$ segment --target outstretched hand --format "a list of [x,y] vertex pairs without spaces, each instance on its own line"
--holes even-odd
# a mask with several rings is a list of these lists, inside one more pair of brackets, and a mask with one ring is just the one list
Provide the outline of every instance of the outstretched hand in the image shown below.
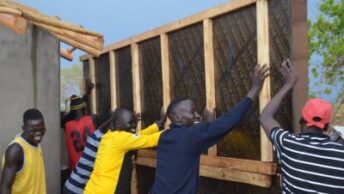
[[209,122],[215,120],[216,118],[216,113],[214,108],[211,112],[206,106],[204,109],[203,116],[202,120],[205,122]]
[[282,66],[280,70],[285,81],[285,85],[292,87],[296,84],[298,80],[298,76],[294,70],[293,65],[288,58],[287,60],[283,61]]
[[262,86],[266,77],[269,75],[270,71],[269,67],[265,64],[262,65],[258,64],[255,68],[251,79],[252,79],[253,86],[259,88],[259,90]]
[[258,94],[262,87],[264,82],[265,78],[269,75],[270,71],[269,67],[266,64],[262,65],[258,64],[255,68],[251,78],[253,84],[251,89],[246,96],[253,100],[255,100],[258,95]]

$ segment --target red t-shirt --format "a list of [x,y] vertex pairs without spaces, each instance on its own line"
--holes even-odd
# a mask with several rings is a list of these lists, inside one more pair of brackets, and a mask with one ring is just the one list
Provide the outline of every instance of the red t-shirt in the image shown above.
[[94,132],[95,128],[92,120],[90,116],[84,116],[79,120],[72,120],[67,122],[65,128],[66,139],[67,147],[69,154],[69,164],[70,170],[74,169],[77,163],[80,158],[85,146],[86,140],[89,135]]

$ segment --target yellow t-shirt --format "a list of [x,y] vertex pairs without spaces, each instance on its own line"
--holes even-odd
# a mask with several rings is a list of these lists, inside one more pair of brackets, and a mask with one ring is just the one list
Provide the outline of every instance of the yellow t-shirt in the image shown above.
[[[23,151],[24,156],[24,160],[23,165],[21,170],[17,172],[15,178],[14,182],[12,186],[12,194],[46,194],[46,188],[45,173],[43,155],[42,150],[40,145],[36,146],[38,147],[33,146],[27,142],[19,135],[17,135],[10,145],[16,143],[20,145]],[[4,168],[5,157],[3,157],[3,161],[2,165]]]
[[128,132],[122,131],[113,131],[109,130],[103,137],[99,145],[94,167],[93,171],[87,184],[84,191],[84,194],[112,194],[115,192],[117,184],[119,180],[120,171],[122,167],[124,157],[127,152],[131,150],[141,149],[156,146],[158,142],[161,132],[158,132],[159,128],[155,123],[137,134],[133,134]]

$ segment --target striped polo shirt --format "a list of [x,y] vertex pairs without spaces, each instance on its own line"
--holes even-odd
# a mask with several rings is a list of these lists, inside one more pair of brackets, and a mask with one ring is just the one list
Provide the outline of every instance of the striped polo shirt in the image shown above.
[[93,170],[95,160],[98,148],[99,143],[101,139],[104,134],[98,129],[87,138],[86,144],[82,155],[77,164],[75,168],[68,179],[65,183],[65,189],[67,189],[70,193],[81,194],[83,193],[84,189],[85,186]]
[[282,193],[319,193],[344,194],[344,145],[342,144],[331,141],[328,136],[313,133],[293,134],[281,128],[274,128],[271,132],[270,137],[274,146],[274,149],[277,155],[277,158],[281,166],[282,174]]

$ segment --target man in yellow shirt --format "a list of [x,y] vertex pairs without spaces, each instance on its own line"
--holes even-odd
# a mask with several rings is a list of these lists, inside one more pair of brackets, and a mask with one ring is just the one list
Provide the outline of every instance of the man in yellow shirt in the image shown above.
[[131,158],[132,154],[129,152],[132,150],[147,148],[156,146],[161,133],[157,124],[152,125],[138,133],[135,134],[136,130],[137,121],[132,111],[127,110],[129,109],[120,108],[115,111],[113,115],[114,119],[114,124],[113,122],[114,129],[110,129],[103,137],[99,145],[93,172],[85,188],[84,194],[130,194]]
[[15,137],[15,138],[10,144],[7,149],[3,159],[3,169],[0,186],[0,194],[46,194],[46,185],[45,178],[44,163],[40,143],[45,133],[45,125],[42,113],[36,109],[28,109],[23,116],[23,132]]

